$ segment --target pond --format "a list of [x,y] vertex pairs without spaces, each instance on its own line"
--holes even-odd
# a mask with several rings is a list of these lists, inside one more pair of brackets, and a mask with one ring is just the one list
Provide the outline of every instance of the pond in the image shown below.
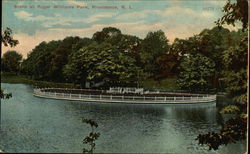
[[81,153],[84,146],[81,141],[91,132],[91,127],[81,122],[82,117],[92,119],[98,123],[99,127],[96,129],[101,135],[96,142],[96,148],[94,152],[113,153],[209,153],[228,153],[241,154],[246,151],[246,142],[242,141],[228,146],[223,146],[216,150],[209,151],[207,146],[199,146],[195,138],[200,133],[205,133],[209,131],[218,131],[221,127],[221,117],[218,113],[219,105],[224,103],[224,98],[218,100],[217,106],[213,105],[196,104],[192,105],[156,105],[97,103],[47,99],[32,96],[33,89],[31,86],[22,84],[9,84],[1,83],[2,89],[13,94],[13,97],[7,100],[2,100],[2,122],[0,134],[0,149],[9,152],[54,152],[63,153],[67,152],[76,153]]

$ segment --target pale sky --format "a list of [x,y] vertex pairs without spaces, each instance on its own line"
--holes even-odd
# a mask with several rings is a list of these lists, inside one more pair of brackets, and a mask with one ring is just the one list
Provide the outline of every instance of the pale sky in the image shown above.
[[[16,50],[26,58],[27,54],[31,50],[42,41],[47,41],[63,39],[67,36],[92,37],[93,33],[102,29],[102,28],[112,26],[120,29],[125,34],[135,35],[141,38],[145,37],[149,31],[155,31],[160,29],[164,31],[167,38],[172,42],[176,38],[186,38],[199,33],[205,28],[211,28],[215,26],[214,20],[215,21],[222,16],[221,8],[223,7],[226,1],[224,0],[154,0],[125,0],[115,1],[109,0],[107,1],[101,0],[23,0],[3,0],[3,13],[2,17],[3,24],[3,28],[9,27],[13,30],[14,38],[19,40],[20,44],[11,50]],[[106,6],[117,7],[117,9],[92,8],[95,6],[100,7]],[[75,8],[54,8],[54,6],[58,6],[73,7]],[[3,53],[10,49],[3,47]],[[34,6],[34,8],[30,8],[30,6]],[[125,5],[125,9],[121,8]],[[238,29],[230,27],[232,29]],[[87,5],[88,9],[85,8]]]

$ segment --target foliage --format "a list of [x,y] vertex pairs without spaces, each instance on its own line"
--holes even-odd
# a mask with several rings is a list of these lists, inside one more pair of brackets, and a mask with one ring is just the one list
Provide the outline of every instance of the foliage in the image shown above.
[[[12,35],[12,31],[11,29],[7,27],[4,31],[3,35],[2,33],[1,36],[1,43],[5,44],[3,45],[5,46],[9,46],[13,47],[17,45],[19,43],[18,40],[14,40],[12,36],[10,35]],[[7,99],[13,96],[12,95],[11,93],[6,94],[5,95],[4,90],[0,89],[1,90],[0,93],[0,98],[3,99]],[[0,52],[1,52],[1,57],[2,55],[2,49]],[[0,111],[0,117],[1,115],[1,109]],[[0,120],[0,125],[1,123],[1,118]],[[2,63],[1,61],[1,65],[2,67]]]
[[12,38],[14,37],[10,36],[12,35],[12,30],[11,29],[7,27],[4,31],[2,35],[1,33],[1,41],[4,45],[5,46],[15,47],[18,43],[19,45],[19,41]]
[[[209,149],[217,150],[220,145],[226,145],[229,143],[234,143],[240,140],[246,139],[247,133],[247,118],[246,114],[247,100],[247,76],[246,71],[247,63],[248,39],[246,35],[240,42],[239,45],[236,43],[232,46],[225,50],[223,54],[223,60],[225,69],[223,73],[225,77],[222,79],[227,87],[226,89],[231,97],[237,102],[242,102],[246,103],[242,105],[238,104],[236,105],[241,106],[239,113],[241,113],[239,117],[235,117],[228,120],[225,125],[219,133],[210,132],[206,134],[200,134],[197,138],[200,144],[205,144],[209,146]],[[243,30],[247,29],[248,25],[248,4],[247,0],[237,0],[236,3],[231,3],[230,1],[225,5],[223,10],[225,13],[225,15],[217,21],[217,25],[221,26],[225,23],[235,25],[236,22],[239,21],[242,23],[242,28]],[[226,110],[231,107],[227,107],[223,109]]]
[[11,93],[6,94],[3,92],[5,91],[1,89],[0,92],[0,99],[8,99],[13,96],[12,95]]
[[248,39],[246,35],[237,46],[231,47],[227,50],[224,51],[224,55],[223,60],[224,60],[225,68],[224,74],[225,74],[224,78],[222,79],[225,83],[227,86],[226,90],[233,99],[238,102],[247,102],[247,64],[248,44]]
[[221,18],[216,21],[216,24],[219,26],[221,26],[226,23],[226,24],[235,26],[235,23],[238,21],[242,23],[242,27],[243,29],[247,29],[248,25],[248,0],[236,0],[236,3],[232,3],[230,2],[232,1],[228,0],[226,4],[223,8],[223,12],[225,13]]
[[105,42],[100,44],[95,43],[91,44],[87,47],[83,48],[72,54],[69,60],[69,63],[65,66],[64,70],[64,74],[67,76],[68,80],[74,80],[78,83],[83,84],[86,80],[90,82],[97,83],[103,81],[107,85],[111,86],[112,85],[118,85],[127,84],[135,82],[139,68],[135,64],[135,60],[126,55],[118,50],[116,46],[112,46],[111,44]]
[[78,44],[81,40],[81,45],[89,45],[87,44],[91,42],[84,42],[78,37],[66,37],[58,46],[55,50],[51,52],[51,54],[52,58],[50,64],[51,67],[49,73],[49,78],[53,79],[55,81],[65,81],[65,78],[64,80],[63,75],[62,70],[65,64],[66,65],[68,62],[68,56],[73,52],[79,48]]
[[106,40],[116,36],[122,33],[121,32],[119,29],[118,29],[114,27],[106,27],[102,29],[102,31],[94,33],[92,39],[97,42],[100,43],[106,41]]
[[24,61],[22,66],[23,70],[25,73],[30,75],[35,79],[41,79],[39,80],[46,79],[50,79],[50,75],[49,74],[51,67],[50,62],[51,64],[52,58],[52,57],[51,53],[56,49],[60,42],[61,41],[52,41],[48,43],[44,41],[42,42],[34,48],[30,54],[28,54],[28,58],[25,60]]
[[227,106],[220,111],[221,114],[233,114],[241,112],[240,111],[239,107],[235,105],[230,105],[228,106]]
[[89,135],[84,138],[83,143],[84,144],[89,144],[90,146],[90,148],[89,149],[83,148],[83,153],[93,153],[93,152],[95,148],[95,144],[96,146],[95,141],[99,138],[100,134],[100,133],[95,132],[94,129],[95,128],[99,127],[98,126],[98,124],[94,121],[90,119],[86,119],[82,118],[82,122],[90,125],[92,129],[92,130]]
[[44,87],[49,88],[47,87],[60,88],[75,88],[80,85],[74,85],[70,83],[62,83],[50,82],[38,80],[34,80],[30,79],[30,77],[26,75],[18,74],[18,75],[14,73],[6,72],[1,72],[1,82],[4,83],[10,83],[19,84],[19,83],[31,85],[35,87]]
[[8,52],[4,53],[2,58],[1,59],[1,68],[3,71],[14,72],[19,72],[20,68],[21,61],[22,59],[22,55],[18,53],[15,51],[6,51]]
[[65,82],[65,79],[63,75],[63,68],[68,62],[68,58],[71,53],[86,45],[86,46],[91,43],[91,40],[87,38],[82,39],[78,37],[66,37],[66,38],[62,40],[46,42],[42,42],[37,46],[28,54],[28,58],[22,63],[22,69],[23,73],[30,75],[35,79],[42,80],[61,82]]
[[234,143],[237,141],[244,139],[246,139],[247,129],[247,118],[235,117],[237,118],[232,118],[227,121],[224,128],[218,133],[212,132],[206,133],[208,134],[199,134],[199,136],[195,139],[199,141],[199,144],[205,144],[209,146],[209,150],[213,149],[216,150],[217,150],[220,145],[226,145],[230,143]]
[[160,68],[157,63],[157,59],[169,50],[169,47],[168,40],[162,30],[160,30],[153,32],[149,32],[146,37],[142,40],[141,47],[142,45],[141,59],[144,66],[144,71],[152,75],[155,74],[153,75],[159,74],[161,70],[158,68]]
[[194,91],[208,91],[211,86],[209,81],[215,70],[215,65],[213,61],[212,61],[208,58],[200,54],[195,54],[197,55],[189,55],[191,56],[185,58],[183,62],[181,64],[181,70],[182,70],[179,75],[178,78],[177,82],[180,87],[185,90]]
[[140,85],[142,85],[142,87],[150,89],[162,89],[167,90],[165,89],[171,90],[175,90],[179,89],[179,88],[176,83],[177,82],[177,78],[175,77],[167,77],[169,78],[161,79],[157,81],[151,78],[147,78],[143,80],[140,80]]

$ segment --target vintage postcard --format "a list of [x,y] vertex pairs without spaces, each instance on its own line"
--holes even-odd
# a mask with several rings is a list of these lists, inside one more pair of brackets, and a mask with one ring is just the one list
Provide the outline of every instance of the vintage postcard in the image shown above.
[[112,0],[2,0],[1,55],[1,92],[0,115],[0,153],[132,153],[193,153],[240,154],[247,153],[248,85],[248,0]]

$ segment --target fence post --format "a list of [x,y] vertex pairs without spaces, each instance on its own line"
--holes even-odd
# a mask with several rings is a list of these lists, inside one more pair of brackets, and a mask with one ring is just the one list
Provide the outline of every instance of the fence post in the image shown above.
[[71,92],[70,94],[70,99],[71,97]]
[[165,96],[164,101],[166,101],[166,97]]
[[134,101],[134,97],[133,95],[133,99]]
[[100,101],[102,99],[102,95],[100,95]]
[[176,97],[174,97],[174,102],[176,102]]
[[155,99],[156,101],[156,97],[155,95]]
[[112,95],[110,95],[110,99],[112,100]]

